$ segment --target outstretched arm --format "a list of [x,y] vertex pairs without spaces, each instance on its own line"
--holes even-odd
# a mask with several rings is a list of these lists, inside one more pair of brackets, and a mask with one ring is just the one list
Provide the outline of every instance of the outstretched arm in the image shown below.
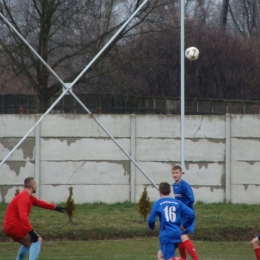
[[32,201],[32,205],[38,207],[47,209],[54,210],[56,206],[55,204],[49,203],[45,201],[37,199],[36,197],[32,196],[31,197]]
[[32,197],[33,202],[33,206],[35,206],[47,209],[55,210],[62,213],[66,213],[65,212],[66,209],[60,206],[50,203],[46,202],[47,201],[40,200],[34,197]]

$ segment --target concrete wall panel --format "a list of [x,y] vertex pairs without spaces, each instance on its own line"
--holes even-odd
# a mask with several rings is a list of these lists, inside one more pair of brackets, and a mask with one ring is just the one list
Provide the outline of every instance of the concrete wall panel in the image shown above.
[[225,137],[225,116],[213,116],[207,115],[201,116],[199,115],[195,116],[187,115],[189,116],[185,116],[185,137],[188,138],[199,138],[220,139],[224,139]]
[[245,161],[253,163],[254,162],[260,162],[260,138],[258,139],[253,139],[249,138],[245,139],[236,138],[232,138],[231,144],[232,156],[232,161]]
[[[34,159],[35,139],[29,137],[18,147],[8,159],[9,160],[20,160],[18,161],[27,160],[34,160]],[[5,158],[11,151],[20,141],[23,138],[0,138],[0,158],[1,160]]]
[[176,138],[180,137],[180,120],[179,116],[162,115],[157,118],[157,120],[153,120],[153,115],[140,115],[136,116],[136,125],[137,123],[136,137],[145,138]]
[[174,160],[175,161],[180,161],[180,140],[170,139],[145,139],[139,138],[137,139],[136,150],[136,157],[141,161],[153,161],[166,162]]
[[[63,114],[61,115],[48,115],[41,124],[41,135],[44,137],[72,137],[98,137],[96,138],[109,137],[104,131],[96,122],[92,117],[88,115],[70,114]],[[130,119],[129,115],[94,115],[95,117],[108,132],[114,137],[130,137],[130,129],[129,127],[130,123]]]
[[[150,179],[152,179],[157,185],[161,182],[167,182],[171,183],[173,180],[171,174],[171,169],[172,165],[170,163],[152,162],[140,162],[138,161],[137,163]],[[137,169],[136,170],[136,184],[150,185],[150,181]]]
[[204,202],[205,203],[217,203],[224,202],[224,187],[208,187],[204,186],[206,187],[193,188],[194,195],[197,202],[200,201]]
[[[8,201],[13,197],[17,187],[21,187],[24,179],[29,176],[35,176],[39,182],[39,198],[56,202],[65,202],[68,196],[68,187],[72,186],[74,190],[74,198],[77,203],[100,201],[111,203],[130,199],[130,173],[132,168],[130,161],[89,115],[66,114],[62,115],[53,114],[46,117],[40,124],[40,131],[33,130],[31,134],[0,168],[0,201]],[[260,166],[259,152],[260,148],[260,115],[231,115],[227,125],[225,116],[201,116],[185,116],[185,173],[184,178],[192,185],[196,199],[209,203],[225,201],[225,184],[228,192],[231,186],[231,202],[259,203],[258,191]],[[154,183],[158,184],[162,181],[173,182],[170,171],[172,166],[180,163],[180,115],[135,115],[135,124],[131,124],[131,115],[94,115],[97,119],[116,139],[126,152],[131,155],[131,148],[136,161]],[[0,119],[0,158],[2,161],[35,123],[41,115],[2,115]],[[151,201],[159,198],[157,190],[139,170],[135,167],[135,198],[137,202],[146,184]],[[227,135],[230,121],[231,139]],[[230,184],[226,181],[230,175]]]
[[[154,120],[154,115],[137,115],[137,132],[136,136],[144,138],[181,138],[180,125],[180,117],[175,115],[161,115],[157,117],[157,120]],[[225,116],[214,116],[216,117],[208,116],[185,116],[185,138],[212,138],[225,139]],[[218,124],[218,128],[214,127]]]
[[224,140],[208,139],[189,139],[185,141],[185,160],[193,162],[223,162],[225,157],[225,144]]
[[236,203],[255,204],[259,204],[260,202],[260,185],[249,185],[245,184],[243,185],[232,185],[231,194],[232,199],[232,203]]
[[255,114],[253,115],[231,115],[232,125],[231,132],[231,136],[234,137],[244,138],[248,137],[253,138],[259,138],[260,120],[260,115]]
[[[139,160],[144,161],[161,161],[163,162],[168,161],[180,161],[180,140],[172,139],[143,139],[139,138],[137,144],[136,155]],[[224,160],[225,144],[223,139],[218,141],[214,140],[202,139],[197,139],[189,140],[189,139],[185,141],[185,157],[187,161],[198,162],[198,161],[205,162],[223,162]]]
[[[186,169],[185,174],[183,177],[187,182],[191,183],[196,186],[201,185],[201,186],[208,185],[219,186],[223,185],[224,171],[224,163],[201,163],[199,164],[193,163],[191,164],[186,164]],[[169,182],[170,184],[174,181],[171,174],[171,169],[174,163],[147,162],[137,162],[138,164],[145,173],[157,184],[163,181]],[[137,168],[136,173],[136,184],[141,184],[146,185],[151,183],[149,181]]]
[[[37,115],[16,115],[18,114],[12,115],[2,114],[0,117],[0,138],[11,137],[19,137],[21,138],[28,133],[28,132],[34,125],[37,118]],[[29,137],[30,137],[34,136],[35,132],[34,130],[30,133]],[[15,128],[14,126],[15,123]]]
[[[123,202],[129,200],[129,196],[130,190],[129,185],[102,185],[96,184],[98,185],[73,185],[73,198],[76,203],[80,204],[85,203],[101,202],[108,203]],[[70,185],[42,185],[41,188],[41,195],[42,199],[49,201],[54,201],[52,202],[58,203],[66,201],[69,195],[69,190]]]
[[0,186],[3,185],[18,185],[23,184],[25,178],[28,177],[32,176],[33,178],[34,174],[35,164],[31,162],[8,161],[8,162],[1,167],[0,168]]
[[9,203],[11,199],[15,196],[16,190],[17,189],[19,189],[21,191],[23,188],[23,186],[19,185],[15,186],[11,186],[7,185],[8,186],[2,186],[1,185],[0,190],[2,201],[3,202]]
[[[47,138],[45,139],[41,139],[41,156],[42,160],[47,160],[51,161],[56,160],[60,161],[73,160],[124,160],[127,158],[123,153],[116,145],[112,140],[108,139],[98,139],[76,138],[61,138],[57,139],[51,138]],[[117,141],[128,154],[130,151],[130,146],[129,139],[119,139]]]
[[98,184],[103,185],[129,185],[129,173],[130,165],[129,161],[123,161],[107,162],[103,161],[95,162],[87,161],[82,161],[52,162],[48,162],[44,161],[41,163],[42,169],[41,185],[49,184],[60,185],[60,184],[65,185],[94,185]]
[[200,186],[210,185],[215,186],[219,186],[223,185],[224,171],[224,164],[222,163],[201,163],[197,164],[195,163],[192,163],[188,164],[188,168],[186,165],[186,170],[184,175],[183,178],[185,180],[193,185]]
[[231,175],[233,185],[241,184],[259,184],[260,186],[260,171],[259,173],[260,166],[260,162],[256,162],[252,163],[248,162],[234,161],[232,164],[232,177]]

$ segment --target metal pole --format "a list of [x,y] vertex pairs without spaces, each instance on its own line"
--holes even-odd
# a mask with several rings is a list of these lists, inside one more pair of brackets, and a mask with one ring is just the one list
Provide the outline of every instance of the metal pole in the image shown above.
[[185,171],[185,151],[184,153],[185,148],[184,141],[185,143],[184,130],[185,130],[184,127],[185,107],[185,57],[184,42],[185,24],[184,19],[185,21],[185,15],[184,11],[185,5],[185,0],[180,0],[181,2],[181,13],[180,17],[181,21],[181,33],[180,31],[181,37],[181,43],[180,41],[181,49],[180,55],[181,57],[181,166],[183,171]]
[[20,141],[8,154],[2,161],[0,164],[0,168],[10,156],[21,144],[28,136],[34,129],[45,117],[52,109],[62,98],[69,90],[70,93],[83,108],[96,122],[121,150],[132,162],[141,172],[153,185],[157,189],[158,189],[157,185],[156,185],[131,157],[121,146],[98,120],[94,116],[90,111],[78,98],[73,92],[72,89],[73,86],[81,77],[93,64],[102,54],[109,46],[121,32],[128,24],[148,1],[149,0],[145,0],[136,10],[130,17],[120,28],[116,33],[98,53],[83,70],[76,78],[69,87],[63,82],[60,78],[52,69],[42,58],[24,38],[3,15],[0,11],[0,16],[7,24],[26,45],[40,60],[46,67],[54,76],[64,87],[66,89],[52,105],[43,115]]
[[225,163],[225,203],[229,203],[232,202],[231,191],[231,168],[231,161],[230,163],[231,157],[231,118],[230,114],[226,114],[226,124],[225,129],[226,127],[226,134],[225,132],[226,138],[226,144]]
[[[130,144],[131,150],[130,148],[132,158],[136,158],[136,120],[136,116],[135,114],[131,114],[130,116],[131,122],[130,120],[131,130],[130,128],[131,136],[131,140],[130,138],[131,146]],[[135,203],[135,199],[136,189],[135,191],[136,183],[136,169],[132,162],[131,164],[130,167],[130,194],[131,202],[134,203]]]
[[[35,129],[35,179],[39,187],[40,187],[40,155],[40,138],[41,134],[40,123]],[[36,193],[38,198],[42,197],[41,196],[40,192],[40,188],[38,190],[37,188],[37,193]]]

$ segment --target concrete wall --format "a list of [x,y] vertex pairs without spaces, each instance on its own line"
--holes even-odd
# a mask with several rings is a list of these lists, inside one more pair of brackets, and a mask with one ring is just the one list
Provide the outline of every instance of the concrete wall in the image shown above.
[[[146,174],[156,185],[165,180],[172,184],[171,167],[175,164],[180,163],[180,116],[176,115],[95,115],[96,120],[114,137],[116,142],[134,159],[143,173],[137,168],[89,115],[66,114],[60,115],[48,115],[13,153],[0,168],[0,201],[9,202],[18,187],[22,189],[23,180],[28,176],[34,176],[39,184],[37,196],[44,200],[56,202],[65,202],[69,194],[68,187],[73,186],[75,203],[80,203],[100,201],[108,203],[128,201],[138,201],[145,185],[148,187],[148,194],[151,200],[158,199],[158,191],[145,176]],[[259,203],[260,199],[260,152],[260,115],[230,115],[224,116],[185,116],[185,173],[184,177],[192,186],[197,200],[205,202]],[[39,119],[39,115],[0,115],[0,156],[1,162]]]

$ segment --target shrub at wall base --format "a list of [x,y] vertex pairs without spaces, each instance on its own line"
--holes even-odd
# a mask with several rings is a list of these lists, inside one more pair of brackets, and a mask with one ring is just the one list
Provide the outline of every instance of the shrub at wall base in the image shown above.
[[73,192],[73,188],[71,187],[69,187],[69,196],[67,200],[65,205],[66,211],[66,213],[68,217],[69,223],[72,223],[72,218],[75,214],[76,210],[76,207],[73,199],[72,198]]
[[138,210],[142,217],[143,217],[144,221],[146,221],[146,219],[151,209],[151,203],[148,196],[147,189],[148,188],[144,187],[144,191],[143,191],[138,203]]

